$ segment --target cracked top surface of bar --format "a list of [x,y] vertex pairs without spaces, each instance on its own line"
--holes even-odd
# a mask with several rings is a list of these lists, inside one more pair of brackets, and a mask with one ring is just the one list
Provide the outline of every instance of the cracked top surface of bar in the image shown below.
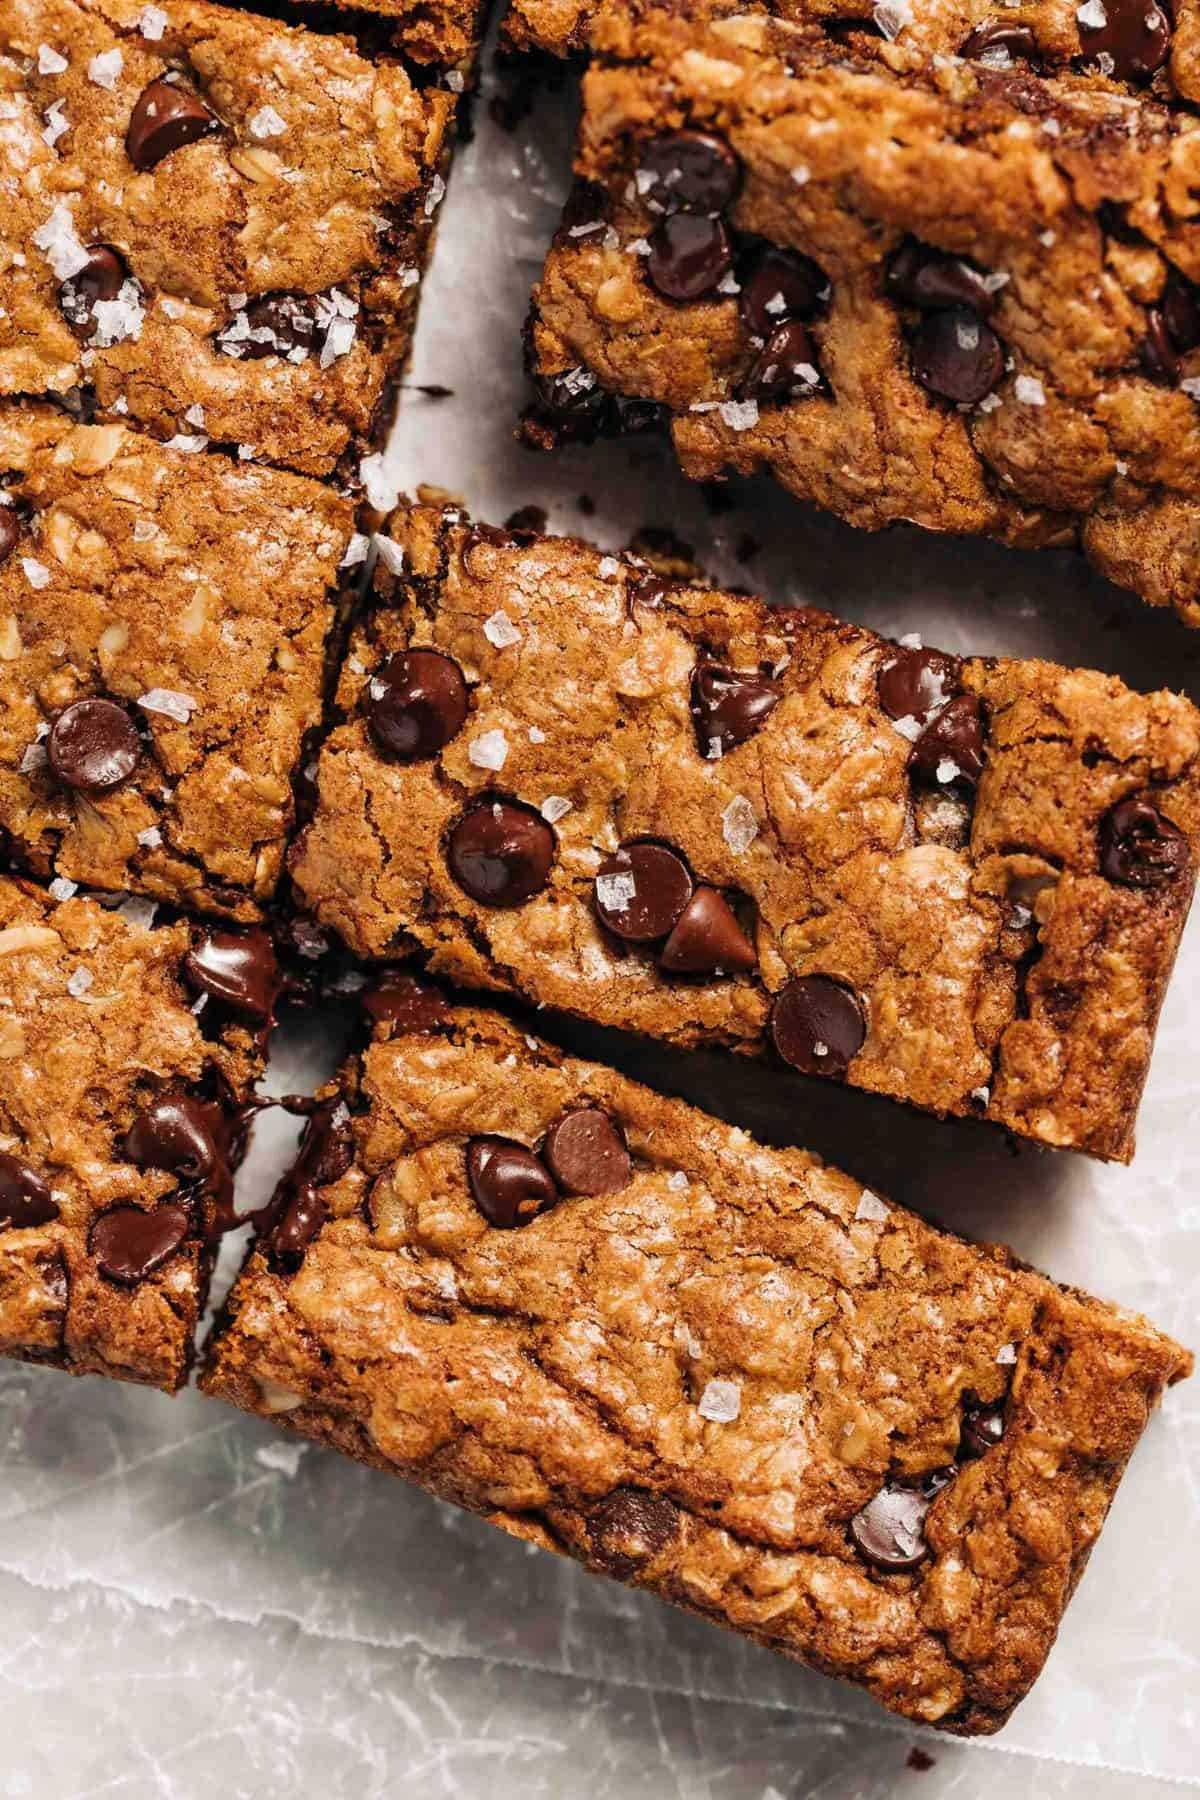
[[309,473],[349,472],[378,429],[386,387],[406,358],[424,249],[441,184],[437,170],[455,97],[443,90],[416,91],[399,62],[369,62],[346,37],[297,29],[231,9],[179,0],[162,10],[135,0],[7,0],[0,17],[0,181],[7,200],[0,226],[0,394],[69,395],[81,388],[102,413],[127,414],[161,438],[214,439]]
[[0,480],[12,503],[0,510],[0,834],[16,864],[30,872],[252,920],[275,891],[294,814],[292,787],[307,733],[320,722],[327,641],[339,610],[340,565],[352,535],[353,507],[336,493],[309,479],[207,453],[174,451],[121,425],[77,426],[54,407],[0,407]]
[[1194,625],[1200,618],[1200,406],[1200,232],[1193,195],[1200,180],[1200,119],[1083,82],[944,59],[898,73],[820,32],[757,16],[683,18],[648,6],[598,21],[576,163],[581,180],[533,297],[530,363],[542,393],[526,431],[541,443],[629,428],[630,402],[640,423],[668,421],[685,472],[701,480],[766,467],[787,487],[869,530],[900,521],[1027,546],[1078,544],[1101,572]]
[[[299,901],[368,959],[419,948],[437,973],[681,1044],[776,1050],[789,1064],[943,1114],[985,1117],[1039,1142],[1127,1160],[1156,1021],[1192,893],[1200,812],[1200,714],[1171,692],[1138,695],[1113,677],[1044,663],[945,658],[820,614],[665,581],[576,541],[472,528],[455,512],[418,508],[392,521],[407,561],[403,577],[386,572],[340,674],[338,722],[321,749],[317,811],[291,855]],[[441,707],[438,736],[400,742],[432,693]]]
[[996,1247],[978,1248],[934,1229],[799,1150],[765,1150],[745,1134],[598,1066],[567,1058],[491,1014],[432,1010],[402,995],[377,1041],[331,1095],[208,1347],[204,1388],[475,1510],[527,1541],[560,1550],[864,1687],[905,1716],[961,1732],[995,1731],[1036,1677],[1128,1458],[1163,1385],[1188,1373],[1191,1358],[1143,1320],[1055,1286]]
[[98,1373],[172,1390],[183,1383],[206,1293],[216,1210],[230,1205],[229,1176],[242,1146],[239,1108],[262,1068],[262,1027],[271,1008],[274,959],[263,933],[241,936],[180,923],[151,927],[152,908],[135,898],[112,910],[80,895],[57,901],[32,883],[0,876],[0,1353],[83,1373]]

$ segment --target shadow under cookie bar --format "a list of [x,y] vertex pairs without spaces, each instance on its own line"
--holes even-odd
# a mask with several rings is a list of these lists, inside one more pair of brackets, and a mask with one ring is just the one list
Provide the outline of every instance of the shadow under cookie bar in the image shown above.
[[188,924],[149,925],[146,904],[134,898],[108,908],[56,882],[57,897],[29,882],[0,876],[0,1354],[173,1390],[186,1379],[219,1233],[234,1224],[232,1177],[245,1145],[251,1089],[260,1072],[279,985],[275,956],[267,933]]
[[471,526],[459,512],[417,508],[393,518],[370,603],[340,671],[335,722],[319,754],[316,810],[289,856],[297,900],[365,959],[419,951],[437,974],[681,1045],[724,1044],[945,1115],[986,1118],[1036,1142],[1128,1161],[1157,1019],[1194,887],[1200,812],[1200,716],[1184,697],[1134,693],[1115,678],[1046,663],[952,658],[909,641],[900,646],[830,616],[676,583],[577,541]]
[[7,92],[8,123],[0,145],[0,181],[8,197],[0,227],[0,394],[52,396],[90,412],[126,417],[160,437],[196,447],[211,439],[242,455],[320,475],[352,475],[385,424],[391,385],[407,359],[424,256],[444,186],[445,144],[456,96],[433,85],[420,92],[399,61],[362,57],[351,38],[189,0],[161,8],[127,0],[9,0],[0,16],[0,58],[16,75]]
[[253,921],[275,893],[294,816],[293,786],[309,734],[321,720],[327,648],[356,569],[343,567],[353,536],[353,505],[317,482],[221,456],[171,449],[120,424],[78,426],[57,408],[0,406],[0,481],[10,504],[0,508],[0,835],[9,858],[25,871]]
[[487,1012],[448,1009],[400,981],[372,997],[379,1035],[326,1099],[208,1345],[202,1388],[470,1509],[530,1543],[557,1550],[865,1689],[903,1716],[964,1734],[996,1731],[1038,1675],[1129,1456],[1164,1385],[1189,1373],[1191,1357],[1141,1319],[1057,1286],[996,1247],[978,1248],[932,1228],[801,1151],[769,1151],[734,1129],[598,1066],[571,1059]]
[[598,25],[575,167],[581,179],[534,294],[528,349],[539,398],[526,423],[527,439],[542,444],[667,423],[685,472],[699,480],[766,467],[789,489],[870,530],[902,520],[1028,547],[1078,544],[1099,571],[1194,625],[1200,617],[1200,232],[1188,194],[1200,176],[1200,121],[1088,85],[943,60],[899,75],[821,34],[760,17],[702,20],[648,8]]

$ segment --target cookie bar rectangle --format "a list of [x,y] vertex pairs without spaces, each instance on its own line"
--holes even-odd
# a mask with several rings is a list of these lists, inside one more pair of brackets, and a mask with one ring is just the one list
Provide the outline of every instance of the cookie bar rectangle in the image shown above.
[[381,1035],[326,1098],[207,1350],[204,1389],[469,1508],[530,1543],[558,1550],[861,1687],[904,1716],[964,1734],[995,1731],[1035,1681],[1133,1448],[1163,1387],[1189,1372],[1191,1357],[1141,1319],[1055,1285],[996,1247],[978,1248],[934,1229],[799,1150],[768,1150],[736,1130],[601,1067],[571,1059],[484,1011],[450,1011],[395,981],[371,1000]]
[[265,932],[148,922],[154,909],[133,898],[109,909],[57,882],[57,898],[31,883],[0,876],[0,1354],[83,1373],[97,1373],[174,1391],[187,1375],[218,1234],[233,1223],[232,1175],[245,1143],[249,1090],[259,1074],[278,982],[274,953]]
[[163,439],[216,442],[314,475],[351,474],[385,424],[389,385],[407,357],[425,248],[441,193],[444,140],[456,99],[440,87],[418,91],[398,60],[367,60],[347,36],[305,30],[221,6],[177,0],[164,9],[135,0],[7,0],[0,14],[0,66],[7,70],[0,150],[0,395],[82,396],[103,415],[125,415]]
[[320,752],[317,806],[290,859],[298,899],[365,959],[418,950],[445,976],[688,1046],[709,1043],[778,1054],[786,1063],[941,1114],[984,1117],[1035,1141],[1127,1161],[1156,1023],[1194,886],[1200,814],[1200,714],[1179,695],[1134,693],[1114,677],[1042,663],[942,656],[809,610],[769,609],[754,599],[675,583],[576,541],[471,526],[455,511],[418,508],[393,520],[373,599],[340,673],[337,721]]
[[322,711],[327,645],[342,607],[342,585],[359,571],[340,567],[353,548],[353,506],[334,491],[311,480],[218,455],[169,448],[118,423],[82,427],[53,407],[0,408],[0,644],[0,842],[22,870],[252,921],[275,892],[294,815],[293,782]]
[[525,426],[531,441],[545,443],[667,423],[686,473],[701,480],[767,468],[789,489],[870,530],[904,519],[944,533],[981,533],[1023,547],[1077,544],[1103,574],[1195,625],[1200,616],[1200,224],[1183,196],[1200,178],[1200,124],[1189,114],[1092,84],[944,57],[898,71],[824,32],[759,16],[695,17],[648,7],[622,7],[597,21],[576,163],[580,180],[534,295],[529,354],[540,397]]

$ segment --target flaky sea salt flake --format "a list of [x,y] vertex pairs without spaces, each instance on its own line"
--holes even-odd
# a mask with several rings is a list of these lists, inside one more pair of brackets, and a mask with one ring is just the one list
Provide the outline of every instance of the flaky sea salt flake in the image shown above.
[[80,998],[90,990],[94,983],[94,976],[91,970],[83,965],[78,965],[72,972],[66,983],[67,991],[75,998]]
[[468,760],[474,766],[492,771],[499,771],[503,767],[508,755],[508,740],[501,730],[495,729],[483,733],[471,740],[468,746]]
[[1017,400],[1023,404],[1033,406],[1043,406],[1045,402],[1045,394],[1043,385],[1039,378],[1023,374],[1017,376],[1014,385],[1014,389]]
[[44,253],[59,281],[65,281],[82,270],[89,261],[89,253],[78,238],[71,212],[65,204],[59,203],[40,227],[32,233],[32,244]]
[[145,711],[166,716],[180,723],[187,723],[193,711],[197,709],[199,703],[193,696],[179,691],[156,687],[141,695],[137,703]]
[[57,877],[48,885],[48,892],[55,901],[61,903],[71,898],[78,890],[78,884],[65,877]]
[[715,1377],[707,1383],[698,1405],[700,1415],[711,1422],[728,1423],[736,1420],[740,1412],[740,1386],[735,1382]]
[[995,1357],[995,1363],[1004,1366],[1015,1364],[1017,1360],[1017,1346],[1011,1342],[999,1347]]
[[120,48],[114,48],[108,51],[97,53],[88,64],[88,77],[94,84],[107,91],[113,91],[124,66],[124,58]]
[[22,557],[21,561],[24,573],[31,587],[40,590],[48,586],[51,580],[51,572],[46,565],[31,557]]
[[380,563],[393,575],[400,575],[404,567],[404,551],[402,546],[393,539],[383,534],[376,534],[374,540]]
[[759,416],[758,403],[753,400],[738,401],[732,400],[721,403],[719,409],[722,419],[729,428],[735,431],[741,431],[753,428],[757,424]]
[[863,1189],[855,1213],[856,1221],[862,1222],[883,1223],[890,1215],[890,1208],[876,1195],[868,1189]]
[[365,562],[370,548],[370,537],[362,533],[354,533],[350,538],[340,563],[339,568],[349,568],[358,566]]
[[520,641],[521,632],[502,609],[497,609],[484,621],[483,628],[484,635],[493,646],[499,649],[510,647]]
[[595,883],[596,898],[601,908],[606,912],[621,912],[626,910],[636,893],[636,884],[633,874],[629,872],[618,872],[597,876]]
[[731,851],[736,855],[743,854],[758,836],[759,828],[757,818],[749,801],[743,795],[734,795],[722,813],[722,828],[724,840]]
[[160,8],[152,4],[144,7],[139,17],[138,26],[141,35],[148,41],[160,41],[169,22],[167,13]]
[[549,824],[555,824],[568,813],[572,810],[573,803],[565,796],[557,795],[550,795],[542,802],[540,810],[543,817]]
[[42,75],[58,74],[64,72],[68,67],[68,60],[52,47],[46,44],[39,44],[37,54],[37,72]]
[[263,140],[283,134],[287,128],[286,120],[269,104],[262,107],[252,115],[249,121],[250,132],[256,139]]

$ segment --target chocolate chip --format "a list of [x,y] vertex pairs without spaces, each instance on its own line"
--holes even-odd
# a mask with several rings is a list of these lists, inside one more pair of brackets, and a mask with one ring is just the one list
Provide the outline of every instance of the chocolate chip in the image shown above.
[[559,1186],[568,1194],[590,1196],[623,1190],[633,1177],[631,1157],[620,1131],[608,1114],[596,1107],[579,1107],[565,1114],[547,1133],[543,1148],[544,1158]]
[[668,409],[660,403],[642,398],[611,393],[608,397],[608,416],[605,429],[608,435],[615,436],[643,435],[661,429],[669,418]]
[[271,1233],[268,1248],[272,1259],[291,1272],[298,1268],[309,1246],[320,1230],[327,1216],[327,1208],[320,1194],[310,1187],[302,1186],[292,1197]]
[[173,83],[156,79],[144,89],[133,107],[126,138],[127,153],[135,168],[143,172],[151,170],[168,155],[218,129],[217,118],[197,95]]
[[1149,378],[1165,385],[1174,386],[1180,374],[1179,359],[1162,313],[1158,307],[1149,307],[1146,312],[1146,329],[1139,348],[1139,357],[1143,370]]
[[893,720],[910,717],[923,720],[945,703],[957,688],[960,677],[960,665],[956,659],[933,649],[899,647],[881,663],[878,678],[878,696],[883,711]]
[[809,396],[819,390],[820,378],[813,341],[805,325],[797,319],[776,326],[739,389],[740,397],[766,404],[784,403],[790,399]]
[[640,1567],[652,1561],[677,1539],[680,1526],[679,1510],[667,1497],[628,1487],[615,1489],[593,1508],[588,1519],[588,1532],[593,1554],[615,1576],[626,1579]]
[[982,704],[976,695],[961,694],[954,697],[931,718],[912,745],[908,765],[911,773],[940,785],[948,785],[956,781],[977,782],[984,763],[984,721]]
[[196,992],[206,994],[241,1016],[260,1022],[270,1019],[281,987],[275,947],[268,932],[258,929],[236,932],[203,926],[194,930],[191,947],[183,960],[184,977]]
[[131,776],[142,752],[136,725],[122,706],[102,698],[84,698],[69,705],[57,714],[45,743],[50,768],[63,784],[90,797],[113,791]]
[[1161,886],[1179,877],[1189,865],[1190,851],[1186,836],[1148,800],[1140,797],[1130,797],[1116,804],[1102,819],[1100,829],[1100,868],[1106,878],[1119,884],[1142,888]]
[[554,1204],[558,1197],[558,1189],[549,1170],[536,1154],[521,1144],[500,1136],[484,1135],[469,1139],[466,1152],[467,1176],[473,1199],[489,1223],[501,1229],[510,1229],[529,1223],[541,1210]]
[[391,1026],[393,1035],[431,1032],[448,1017],[449,1009],[446,999],[439,990],[423,983],[410,974],[395,973],[385,976],[363,992],[361,1003],[363,1010],[374,1026]]
[[115,300],[129,276],[127,266],[119,252],[107,245],[94,245],[87,250],[88,259],[82,268],[62,282],[59,289],[59,306],[74,331],[86,336],[92,328],[96,303]]
[[[1142,80],[1151,76],[1165,63],[1170,51],[1171,29],[1167,14],[1152,0],[1103,0],[1104,24],[1098,25],[1085,22],[1080,8],[1076,13],[1081,47],[1088,62],[1098,62],[1103,70],[1119,79]],[[1101,58],[1112,59],[1107,63],[1100,63]]]
[[223,353],[239,360],[258,360],[271,356],[283,357],[294,362],[314,349],[318,335],[316,298],[311,295],[280,293],[260,297],[254,300],[217,334],[216,343]]
[[975,28],[963,43],[959,55],[968,60],[981,59],[994,62],[994,66],[1005,67],[1003,60],[997,53],[1004,50],[1012,61],[1025,61],[1037,68],[1042,67],[1037,41],[1032,31],[1023,26],[1006,23],[1002,20],[994,20]]
[[1168,272],[1161,300],[1161,313],[1172,343],[1177,352],[1185,353],[1200,346],[1200,291],[1172,267]]
[[885,1573],[904,1572],[917,1568],[929,1552],[924,1535],[926,1517],[933,1498],[953,1478],[954,1470],[940,1470],[934,1472],[918,1485],[909,1486],[892,1483],[887,1484],[851,1519],[849,1528],[852,1541],[867,1561]]
[[59,1216],[59,1208],[53,1199],[49,1184],[34,1168],[7,1152],[0,1152],[0,1229],[20,1229],[47,1224]]
[[989,313],[993,304],[993,296],[983,273],[962,259],[910,239],[895,253],[887,265],[884,278],[885,293],[894,301],[924,309],[967,308],[979,314]]
[[201,1182],[212,1176],[220,1161],[220,1154],[214,1137],[212,1115],[215,1109],[194,1097],[183,1093],[167,1093],[159,1097],[136,1115],[124,1139],[125,1154],[139,1168],[175,1172],[186,1182]]
[[448,863],[455,880],[471,898],[484,905],[506,908],[520,905],[545,888],[555,856],[555,833],[537,812],[521,804],[484,796],[466,812],[451,832],[448,847]]
[[963,1461],[976,1460],[1003,1439],[1005,1423],[1003,1402],[986,1405],[971,1399],[963,1407],[958,1458]]
[[676,213],[665,218],[655,229],[650,239],[650,251],[646,261],[647,275],[654,288],[666,298],[681,302],[695,301],[711,293],[719,284],[732,265],[732,252],[727,232],[721,220],[685,213]]
[[20,539],[20,525],[17,515],[11,507],[0,504],[0,565],[4,562],[13,551]]
[[717,214],[725,210],[736,196],[740,182],[740,164],[729,146],[718,136],[698,131],[686,130],[659,137],[645,147],[637,174],[637,188],[649,209],[665,213]]
[[326,1220],[327,1208],[320,1190],[339,1180],[353,1164],[354,1142],[350,1115],[344,1101],[337,1099],[318,1104],[310,1117],[294,1165],[280,1183],[263,1218],[264,1243],[273,1264],[293,1273],[303,1260],[306,1251]]
[[866,1030],[862,1006],[851,990],[841,982],[823,975],[812,975],[791,979],[776,995],[770,1014],[770,1034],[781,1060],[804,1073],[842,1077],[865,1040]]
[[765,677],[740,674],[725,665],[712,661],[700,661],[694,669],[691,687],[691,708],[701,754],[707,757],[715,740],[724,754],[750,739],[762,726],[781,700],[783,691],[778,683]]
[[659,958],[660,967],[671,973],[709,974],[719,972],[727,974],[747,973],[755,968],[757,961],[755,948],[741,928],[731,907],[719,891],[709,886],[702,885],[697,887],[666,942]]
[[975,404],[990,393],[1004,372],[1004,350],[996,333],[971,310],[961,307],[933,313],[921,321],[912,339],[912,360],[915,377],[929,392],[960,405]]
[[824,273],[810,259],[790,250],[769,246],[760,252],[741,280],[739,311],[744,328],[752,335],[765,339],[785,320],[810,318],[818,311],[828,286]]
[[548,375],[535,371],[531,375],[538,401],[537,414],[553,431],[557,442],[589,442],[604,433],[610,418],[609,397],[593,372],[580,365]]
[[101,1272],[121,1285],[134,1286],[167,1261],[187,1237],[191,1222],[189,1212],[183,1207],[169,1202],[148,1211],[129,1205],[118,1206],[102,1214],[95,1220],[90,1233],[89,1248]]
[[685,862],[676,851],[659,843],[640,841],[625,845],[603,862],[595,878],[595,901],[597,913],[607,928],[626,941],[648,943],[668,936],[693,894],[692,878]]
[[376,745],[397,761],[410,762],[431,758],[456,736],[466,719],[469,703],[468,689],[461,668],[452,658],[430,650],[412,650],[394,655],[368,682],[366,704],[368,725]]

